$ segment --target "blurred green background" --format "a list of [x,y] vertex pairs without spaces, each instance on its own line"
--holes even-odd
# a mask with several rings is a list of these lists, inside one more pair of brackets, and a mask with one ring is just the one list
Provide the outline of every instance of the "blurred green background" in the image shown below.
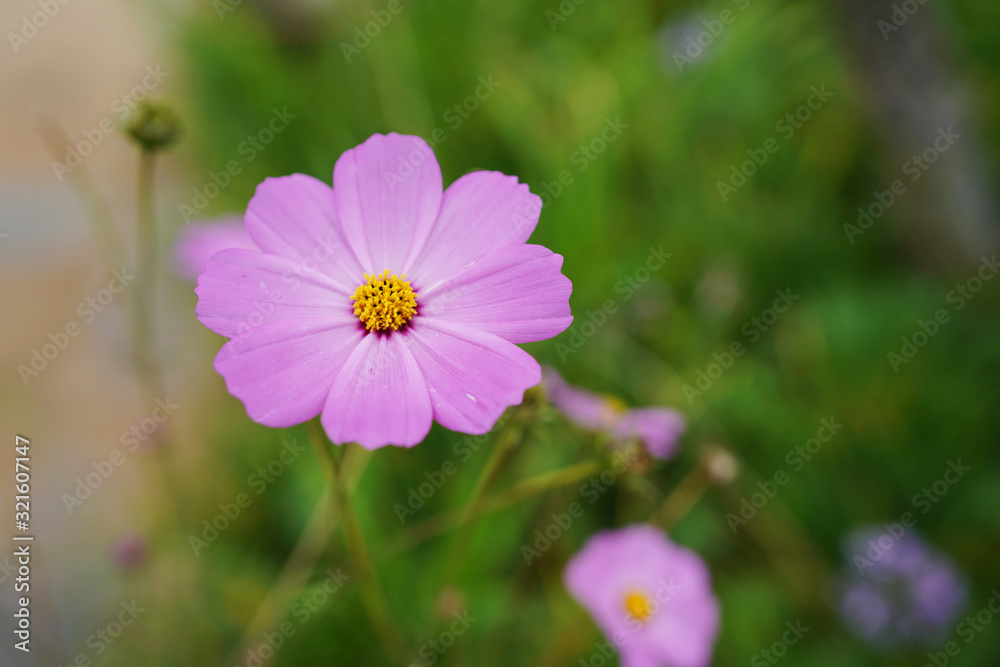
[[[533,665],[557,640],[571,646],[565,665],[588,664],[598,633],[580,621],[560,582],[563,564],[595,530],[645,517],[712,445],[729,448],[741,463],[737,481],[711,489],[677,525],[672,537],[709,561],[724,614],[714,664],[745,665],[780,638],[786,622],[800,619],[811,631],[780,660],[784,665],[923,665],[925,650],[876,653],[846,633],[832,608],[844,534],[861,524],[893,521],[914,508],[913,498],[959,458],[973,470],[918,520],[917,531],[952,557],[970,580],[970,612],[982,607],[1000,581],[1000,486],[998,384],[1000,286],[990,282],[958,312],[946,297],[994,252],[995,215],[981,215],[980,237],[962,237],[948,183],[985,184],[965,199],[996,194],[990,166],[1000,153],[998,5],[978,0],[928,3],[886,40],[875,21],[851,3],[768,0],[745,2],[419,2],[400,0],[400,14],[387,13],[388,3],[227,3],[221,0],[181,19],[164,15],[182,72],[182,203],[193,204],[213,173],[236,159],[242,172],[197,212],[203,219],[243,209],[259,181],[299,171],[329,181],[338,155],[376,132],[419,134],[431,143],[448,183],[476,168],[514,173],[547,201],[533,240],[563,255],[573,292],[574,329],[528,350],[573,382],[620,397],[631,405],[674,405],[690,420],[678,458],[615,485],[539,560],[527,566],[519,548],[579,496],[579,484],[529,499],[481,520],[455,589],[439,589],[452,532],[393,553],[401,526],[394,507],[451,458],[459,468],[404,526],[464,505],[496,436],[462,462],[453,446],[464,438],[436,426],[426,442],[412,450],[378,450],[355,495],[397,623],[416,651],[448,625],[437,618],[456,605],[477,619],[437,665]],[[215,665],[232,649],[291,551],[322,491],[323,473],[309,449],[194,561],[186,537],[247,487],[247,478],[278,455],[282,438],[306,444],[304,428],[278,433],[253,425],[214,375],[196,407],[207,447],[198,453],[199,474],[183,479],[185,506],[175,533],[154,534],[151,564],[162,576],[137,578],[136,587],[156,587],[148,619],[158,633],[126,635],[111,651],[107,664]],[[267,665],[387,665],[353,588],[348,584],[306,622],[289,612],[296,631]],[[539,403],[538,421],[497,486],[591,457],[592,439]],[[964,137],[853,244],[844,229],[902,174],[903,161],[933,144],[936,128],[954,124]],[[735,536],[725,517],[778,470],[790,471],[791,481]],[[952,319],[896,373],[888,357],[941,307]],[[797,473],[785,459],[831,417],[845,428]],[[994,665],[1000,656],[1000,625],[986,628],[953,664]],[[778,148],[724,201],[717,186],[772,137]],[[747,350],[699,396],[685,392],[734,341]],[[243,143],[269,124],[274,108],[295,117],[259,152]],[[833,93],[792,132],[779,122],[808,101],[814,86]],[[671,257],[637,289],[622,289],[655,247]],[[778,289],[800,297],[772,326],[754,324],[773,303]],[[346,558],[338,539],[311,576],[314,589]],[[222,340],[205,330],[196,345],[206,367]],[[707,45],[689,62],[675,58],[701,33]],[[170,233],[184,226],[182,210],[165,202]],[[876,59],[889,45],[904,50],[900,60]],[[194,294],[175,317],[194,318]],[[494,90],[469,103],[484,79]],[[724,10],[734,19],[711,35]],[[959,98],[943,112],[932,101]],[[617,312],[597,316],[609,298]]]

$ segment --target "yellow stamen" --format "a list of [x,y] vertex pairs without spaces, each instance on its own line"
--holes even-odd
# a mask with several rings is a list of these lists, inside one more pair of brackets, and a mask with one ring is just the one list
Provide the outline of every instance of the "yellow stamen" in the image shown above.
[[373,274],[365,274],[366,282],[358,286],[353,295],[354,313],[365,326],[368,331],[377,332],[395,331],[405,327],[416,313],[416,294],[411,287],[409,281],[405,281],[405,274],[397,277],[386,268],[381,275]]
[[652,602],[645,594],[635,591],[631,591],[625,596],[624,605],[627,612],[633,617],[641,622],[645,622],[653,613]]

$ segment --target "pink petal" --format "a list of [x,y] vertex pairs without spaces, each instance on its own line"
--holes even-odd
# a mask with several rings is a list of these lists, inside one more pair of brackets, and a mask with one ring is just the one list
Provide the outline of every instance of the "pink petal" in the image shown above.
[[593,430],[608,430],[619,420],[619,414],[607,399],[595,393],[580,389],[568,384],[554,368],[547,366],[543,370],[543,385],[550,402],[571,421],[581,427]]
[[394,134],[374,135],[360,145],[343,153],[335,165],[333,180],[337,211],[346,236],[366,272],[380,274],[385,268],[399,274],[406,272],[409,261],[423,246],[437,217],[441,202],[443,186],[440,169],[433,152],[422,138]]
[[232,338],[221,350],[215,359],[215,368],[225,379],[228,390],[245,404],[248,414],[254,421],[273,427],[290,426],[312,418],[319,414],[331,386],[353,347],[360,341],[362,334],[347,297],[337,291],[332,279],[318,272],[301,279],[291,272],[295,265],[291,260],[254,251],[229,249],[215,254],[200,277],[196,292],[200,298],[196,310],[200,320],[217,333]]
[[332,279],[343,293],[351,294],[364,278],[360,263],[348,244],[337,216],[333,191],[330,186],[312,177],[300,174],[293,175],[266,179],[257,187],[255,195],[249,202],[245,218],[246,231],[263,252],[281,256],[293,261],[295,275],[304,276],[320,273]]
[[231,338],[241,337],[262,323],[304,319],[325,321],[332,325],[358,325],[349,296],[340,291],[339,285],[320,271],[301,276],[296,274],[297,264],[281,257],[248,250],[227,249],[214,255],[199,278],[195,291],[199,297],[196,313],[200,321],[217,333]]
[[244,403],[249,417],[259,423],[273,427],[287,427],[304,422],[320,414],[335,379],[345,365],[351,353],[361,342],[364,333],[354,322],[346,324],[316,319],[293,319],[265,323],[224,345],[215,359],[215,368],[224,377],[228,391]]
[[427,387],[415,360],[399,334],[386,335],[366,334],[353,351],[333,385],[322,412],[322,423],[330,439],[336,443],[356,442],[367,449],[374,449],[390,444],[410,447],[419,443],[426,437],[432,422],[432,410]]
[[506,408],[522,403],[524,391],[540,382],[540,367],[532,357],[516,346],[492,334],[458,323],[419,316],[400,339],[412,352],[429,389],[435,420],[447,428],[465,433],[482,434],[489,431]]
[[573,284],[560,272],[562,257],[539,245],[517,245],[494,250],[474,261],[469,267],[431,288],[420,292],[420,313],[444,320],[459,322],[494,334],[514,343],[526,343],[548,339],[565,330],[573,322],[568,303]]
[[173,265],[176,273],[184,279],[195,282],[204,269],[209,258],[220,250],[231,248],[254,250],[258,249],[245,230],[242,218],[236,215],[209,222],[194,222],[183,228],[179,234],[174,247]]
[[497,172],[479,171],[464,175],[449,186],[443,197],[437,221],[423,250],[408,269],[414,278],[420,280],[419,288],[426,289],[453,275],[490,250],[526,242],[535,228],[542,206],[540,198],[530,192],[528,186],[518,182],[517,178]]
[[685,421],[683,416],[675,410],[654,407],[629,410],[622,414],[612,431],[615,436],[621,439],[637,438],[641,440],[651,455],[659,459],[670,458],[675,452],[678,439],[685,429]]

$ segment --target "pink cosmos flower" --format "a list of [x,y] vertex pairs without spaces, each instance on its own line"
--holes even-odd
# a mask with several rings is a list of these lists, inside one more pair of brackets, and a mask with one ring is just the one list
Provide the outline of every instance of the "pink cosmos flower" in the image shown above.
[[561,273],[562,257],[541,246],[526,244],[541,211],[541,200],[514,177],[484,170],[466,174],[443,191],[441,171],[430,147],[419,137],[378,134],[340,156],[334,168],[333,187],[303,174],[264,180],[249,203],[243,223],[259,251],[227,249],[213,255],[199,279],[197,315],[206,326],[229,339],[216,358],[215,367],[253,420],[272,427],[288,427],[321,415],[321,422],[333,443],[356,442],[369,449],[391,444],[411,447],[425,438],[433,420],[450,429],[475,434],[487,433],[505,409],[522,401],[524,391],[540,382],[540,365],[515,344],[544,340],[566,330],[572,320],[568,303],[572,283]]
[[574,387],[566,382],[555,369],[547,366],[543,370],[543,385],[551,403],[571,421],[584,428],[607,433],[620,442],[636,439],[642,443],[653,457],[660,459],[669,459],[675,453],[677,441],[686,428],[685,420],[681,414],[674,410],[658,407],[629,409],[618,399],[604,396]]
[[227,216],[214,221],[204,221],[194,222],[182,229],[174,246],[173,266],[176,273],[181,277],[192,282],[196,282],[198,277],[204,270],[207,262],[216,252],[229,248],[238,248],[252,250],[258,249],[245,230],[242,219],[238,216]]
[[719,625],[718,603],[712,592],[708,568],[697,554],[674,544],[659,530],[647,525],[634,525],[622,529],[600,533],[592,537],[568,564],[564,574],[564,581],[570,593],[590,614],[620,655],[622,667],[706,667],[710,662]]

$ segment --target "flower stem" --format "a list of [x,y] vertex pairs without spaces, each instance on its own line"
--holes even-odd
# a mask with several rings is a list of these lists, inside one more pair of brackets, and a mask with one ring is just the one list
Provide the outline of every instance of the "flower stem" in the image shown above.
[[481,514],[485,504],[485,495],[493,487],[510,455],[524,443],[530,432],[530,426],[520,422],[512,415],[499,436],[487,462],[482,470],[469,499],[461,511],[457,523],[459,530],[455,537],[445,562],[443,587],[456,581],[461,573],[461,568],[473,534],[472,520]]
[[[358,575],[361,589],[361,599],[371,622],[388,656],[397,664],[403,664],[407,658],[406,644],[398,632],[389,615],[387,602],[376,572],[369,549],[351,499],[349,476],[345,472],[346,467],[335,453],[318,420],[313,420],[309,425],[310,437],[318,453],[328,468],[333,489],[334,506],[339,517],[348,554]],[[345,449],[349,449],[352,445],[345,445]]]
[[413,525],[379,550],[383,561],[390,560],[435,536],[452,530],[484,514],[500,510],[524,500],[548,491],[580,482],[601,472],[603,464],[598,460],[592,460],[574,464],[520,481],[493,495],[481,504],[479,510],[469,514],[456,510],[443,512]]
[[659,526],[668,531],[672,529],[694,506],[711,486],[711,481],[704,465],[698,464],[689,471],[653,512],[649,518],[648,523]]
[[[278,626],[287,613],[295,597],[307,583],[318,561],[329,544],[338,524],[338,516],[333,510],[333,492],[332,481],[328,480],[314,510],[276,580],[262,601],[239,641],[224,664],[229,666],[262,634]],[[346,471],[347,485],[352,493],[371,458],[371,452],[359,447],[346,452],[343,466]]]
[[157,269],[157,233],[153,195],[155,156],[153,151],[141,150],[138,177],[138,250],[136,283],[133,305],[133,345],[137,372],[149,405],[165,394],[161,370],[158,363],[153,334],[153,318],[155,311],[155,298]]

